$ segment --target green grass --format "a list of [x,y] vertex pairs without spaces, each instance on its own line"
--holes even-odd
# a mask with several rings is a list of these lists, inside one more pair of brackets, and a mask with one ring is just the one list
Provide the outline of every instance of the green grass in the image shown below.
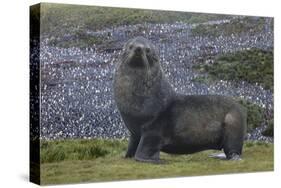
[[248,131],[252,131],[255,128],[260,126],[264,120],[263,116],[264,110],[263,108],[258,105],[245,100],[238,99],[238,102],[244,106],[247,110],[247,129]]
[[272,137],[274,136],[274,121],[273,117],[271,117],[265,116],[265,109],[256,104],[250,102],[245,100],[239,99],[237,99],[238,102],[244,106],[247,110],[247,131],[249,132],[263,124],[267,125],[266,129],[262,132],[262,135]]
[[198,76],[196,77],[195,77],[190,81],[194,82],[203,83],[208,85],[212,83],[213,83],[213,79],[212,81],[208,76]]
[[140,9],[117,8],[107,7],[93,6],[77,5],[63,4],[45,3],[41,3],[41,13],[42,28],[42,33],[51,33],[57,30],[64,29],[77,28],[77,27],[90,29],[91,30],[98,30],[102,29],[106,27],[114,27],[123,25],[127,24],[150,23],[171,23],[177,21],[182,21],[190,23],[195,23],[228,18],[228,15],[212,14],[191,13],[187,12],[163,11]]
[[[273,144],[269,144],[257,142],[247,142],[244,146],[243,161],[228,161],[209,158],[208,155],[215,152],[210,150],[190,155],[172,155],[161,153],[161,158],[166,162],[163,164],[155,164],[141,163],[131,159],[125,159],[124,156],[127,146],[127,142],[118,140],[67,140],[63,141],[42,141],[41,146],[41,157],[43,157],[41,168],[41,180],[42,184],[56,184],[69,183],[90,182],[107,181],[137,179],[158,178],[170,177],[189,176],[247,172],[268,171],[273,171]],[[98,153],[86,152],[87,150],[91,151],[92,149]]]
[[215,58],[214,64],[209,64],[199,63],[192,68],[201,72],[208,73],[211,79],[238,81],[244,80],[245,81],[253,84],[258,83],[266,89],[273,90],[273,51],[266,51],[258,49],[252,49],[248,50],[242,51],[221,55]]
[[103,140],[96,140],[92,141],[88,140],[62,140],[60,141],[41,141],[41,148],[40,157],[41,163],[46,163],[63,161],[68,160],[91,160],[96,158],[110,155],[114,155],[122,150],[125,150],[126,146],[126,140],[117,140],[113,141]]
[[268,121],[268,125],[266,129],[261,133],[265,136],[275,137],[274,136],[274,119],[273,118],[269,120]]
[[[94,31],[126,25],[142,24],[147,23],[172,23],[178,21],[189,23],[195,23],[228,18],[228,15],[191,13],[170,11],[163,11],[139,9],[118,8],[94,6],[76,5],[62,4],[46,3],[41,3],[41,34],[46,35],[51,37],[49,44],[65,48],[70,47],[86,47],[107,42],[110,42],[110,37],[96,37],[85,32],[88,30]],[[63,40],[60,38],[67,34],[72,36],[71,39]],[[144,25],[139,27],[140,32],[146,29]],[[34,16],[35,20],[39,18],[38,16]]]
[[221,35],[228,36],[233,34],[237,35],[242,33],[253,34],[261,32],[265,29],[265,18],[259,17],[261,18],[253,17],[242,17],[244,18],[240,18],[232,20],[228,23],[217,24],[211,25],[199,25],[191,30],[191,34],[193,35],[200,36],[205,36],[203,37],[210,36],[217,37]]
[[94,45],[98,45],[108,41],[107,40],[107,39],[103,37],[99,36],[93,36],[86,33],[86,32],[82,30],[78,30],[74,32],[70,40],[62,40],[59,38],[52,37],[49,41],[49,45],[65,48],[74,47],[78,47],[83,48],[90,47]]

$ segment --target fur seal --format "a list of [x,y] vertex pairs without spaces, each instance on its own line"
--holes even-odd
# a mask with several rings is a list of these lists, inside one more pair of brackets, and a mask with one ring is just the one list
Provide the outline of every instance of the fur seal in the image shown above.
[[207,95],[184,95],[176,93],[166,78],[162,70],[156,48],[150,41],[142,37],[137,37],[128,41],[124,46],[115,72],[113,85],[115,101],[118,109],[126,126],[131,133],[127,152],[125,157],[134,157],[136,160],[146,162],[160,162],[160,151],[175,154],[188,154],[209,149],[215,149],[219,150],[223,149],[227,159],[239,159],[242,152],[243,143],[246,131],[247,117],[245,109],[231,98],[225,96]]

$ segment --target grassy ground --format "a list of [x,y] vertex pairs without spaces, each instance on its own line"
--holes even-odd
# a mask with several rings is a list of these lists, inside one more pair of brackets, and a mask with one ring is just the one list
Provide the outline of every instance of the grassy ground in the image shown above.
[[[117,27],[123,25],[129,25],[149,23],[172,23],[178,21],[189,23],[195,23],[228,18],[230,16],[215,14],[206,14],[170,11],[162,11],[138,9],[118,8],[105,7],[78,5],[43,3],[41,5],[41,34],[46,35],[50,37],[49,44],[65,48],[72,47],[78,47],[82,48],[96,44],[100,44],[107,41],[109,37],[96,37],[86,32],[89,30],[94,31],[100,30],[107,28]],[[64,35],[72,36],[67,39],[63,39]],[[139,30],[144,30],[144,26],[140,26]],[[37,15],[37,17],[33,15],[33,17],[39,18]]]
[[[191,32],[193,35],[207,37],[205,36],[210,36],[217,37],[221,35],[228,36],[234,34],[236,34],[235,35],[244,33],[251,34],[257,33],[263,31],[264,29],[265,18],[259,17],[260,18],[254,17],[244,17],[238,19],[232,20],[228,23],[209,25],[199,25],[199,26],[192,29]],[[273,27],[273,25],[270,26]]]
[[205,175],[220,174],[244,172],[273,171],[273,144],[247,142],[244,147],[243,161],[228,161],[209,158],[208,155],[218,151],[206,151],[190,155],[172,155],[161,153],[161,158],[166,162],[163,164],[150,164],[137,162],[132,159],[125,159],[124,156],[127,146],[127,141],[93,140],[68,140],[64,141],[41,141],[41,184],[56,184],[69,183],[90,182],[107,181],[137,179],[158,178],[171,177],[188,176]]
[[219,79],[226,80],[239,81],[243,80],[252,84],[258,83],[266,89],[273,90],[273,51],[266,51],[258,49],[251,49],[249,50],[241,51],[233,53],[221,55],[216,57],[213,64],[208,64],[200,63],[194,66],[194,69],[204,72],[208,73],[211,79]]
[[184,12],[166,11],[147,10],[141,9],[116,8],[108,7],[91,6],[79,5],[59,4],[49,3],[41,3],[41,19],[43,24],[42,27],[42,32],[53,32],[61,28],[66,29],[74,28],[79,27],[86,28],[92,30],[98,30],[107,27],[117,26],[129,24],[148,23],[169,23],[177,21],[182,21],[190,23],[194,23],[203,22],[210,20],[215,20],[229,17],[227,15],[211,14],[205,14]]

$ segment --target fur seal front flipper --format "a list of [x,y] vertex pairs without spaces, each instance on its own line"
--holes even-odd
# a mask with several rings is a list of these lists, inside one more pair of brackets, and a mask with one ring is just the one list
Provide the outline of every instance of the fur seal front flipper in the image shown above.
[[144,133],[143,133],[135,155],[135,159],[138,161],[145,162],[159,163],[160,161],[160,148],[161,136],[155,131],[149,131]]
[[153,119],[142,126],[142,131],[141,135],[142,135],[135,155],[135,159],[138,161],[145,162],[157,163],[161,163],[160,158],[161,140],[161,134],[159,131],[159,127],[158,129],[157,124],[154,124],[158,117],[154,117]]

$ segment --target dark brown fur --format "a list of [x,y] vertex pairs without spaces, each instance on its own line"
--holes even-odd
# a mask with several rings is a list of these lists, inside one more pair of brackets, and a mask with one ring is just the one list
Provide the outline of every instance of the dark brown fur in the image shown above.
[[124,122],[131,134],[127,153],[125,157],[133,157],[140,161],[151,162],[155,162],[159,161],[159,155],[160,151],[177,154],[185,154],[192,153],[208,149],[223,149],[228,159],[241,156],[246,127],[246,111],[238,104],[231,99],[223,96],[186,96],[175,93],[165,77],[161,68],[155,47],[147,40],[141,37],[138,37],[127,42],[122,53],[115,75],[114,82],[114,91],[116,103]]

